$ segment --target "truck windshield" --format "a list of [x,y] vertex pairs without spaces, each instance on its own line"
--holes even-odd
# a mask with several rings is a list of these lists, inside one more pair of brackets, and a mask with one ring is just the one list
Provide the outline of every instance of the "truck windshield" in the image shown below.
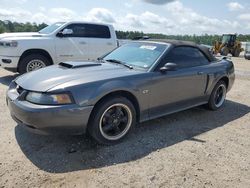
[[39,31],[39,33],[44,34],[49,34],[53,32],[64,24],[66,22],[58,22],[56,23],[55,23],[46,27],[43,29]]
[[149,69],[152,65],[163,53],[168,46],[167,44],[161,44],[146,42],[132,42],[128,44],[126,44],[118,48],[103,58],[105,60],[111,60],[109,59],[115,60],[126,63],[128,65],[137,67],[145,69]]
[[230,41],[231,37],[230,35],[223,35],[222,40],[223,45],[224,43],[228,43]]

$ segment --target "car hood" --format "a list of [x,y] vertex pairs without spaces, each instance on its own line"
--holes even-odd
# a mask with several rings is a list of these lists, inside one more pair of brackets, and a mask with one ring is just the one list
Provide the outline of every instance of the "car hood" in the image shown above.
[[144,71],[129,69],[123,66],[109,63],[87,62],[68,62],[61,65],[55,65],[44,68],[39,70],[24,74],[16,79],[15,82],[24,89],[32,91],[45,92],[55,87],[68,82],[76,80],[81,80],[81,84],[93,82],[108,79],[137,74],[143,73]]
[[42,35],[37,32],[21,32],[19,33],[6,33],[0,34],[0,40],[3,39],[9,38],[8,39],[20,37],[31,37],[44,36]]

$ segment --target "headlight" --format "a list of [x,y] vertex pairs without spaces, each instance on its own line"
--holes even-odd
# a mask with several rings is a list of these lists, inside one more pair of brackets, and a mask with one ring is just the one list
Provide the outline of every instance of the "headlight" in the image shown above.
[[0,41],[0,46],[7,47],[17,47],[18,46],[18,42],[16,41]]
[[33,92],[29,92],[26,97],[26,100],[32,103],[38,104],[47,105],[71,104],[73,103],[72,96],[71,98],[70,94],[65,93],[61,94],[51,94],[43,93]]

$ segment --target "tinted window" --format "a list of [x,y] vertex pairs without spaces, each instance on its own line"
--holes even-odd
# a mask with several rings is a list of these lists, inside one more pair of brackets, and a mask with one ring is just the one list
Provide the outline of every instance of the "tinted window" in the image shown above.
[[107,26],[99,25],[93,25],[89,24],[87,25],[86,23],[86,37],[95,38],[109,38],[111,37],[109,28]]
[[177,47],[173,49],[172,50],[169,54],[168,53],[167,60],[168,62],[172,62],[177,64],[179,68],[185,68],[199,66],[208,64],[209,62],[208,60],[200,50],[196,48],[188,47]]
[[71,35],[67,35],[70,37],[79,37],[96,38],[109,38],[111,37],[109,29],[107,26],[100,25],[86,24],[72,24],[68,26],[67,25],[66,29],[71,29],[73,30],[73,34]]

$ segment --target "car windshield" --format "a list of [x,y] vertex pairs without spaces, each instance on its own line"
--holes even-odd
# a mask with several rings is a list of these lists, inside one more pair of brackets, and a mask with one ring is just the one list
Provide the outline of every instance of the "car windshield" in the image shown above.
[[56,23],[55,23],[46,27],[43,29],[39,31],[39,33],[44,34],[49,34],[53,32],[65,23],[66,22],[58,22]]
[[128,65],[139,67],[145,69],[149,69],[152,65],[160,56],[165,50],[168,46],[167,44],[148,43],[146,42],[132,42],[128,44],[126,44],[118,48],[103,58],[105,60],[116,60],[124,63]]

